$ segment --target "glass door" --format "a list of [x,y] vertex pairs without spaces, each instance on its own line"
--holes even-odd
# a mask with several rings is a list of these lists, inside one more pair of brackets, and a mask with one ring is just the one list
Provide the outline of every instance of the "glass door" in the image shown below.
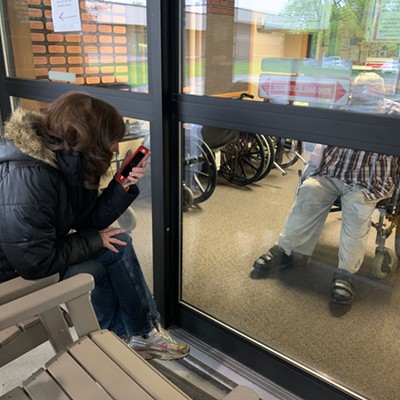
[[[131,232],[145,276],[159,302],[159,309],[165,319],[165,290],[163,272],[170,259],[164,255],[164,224],[167,220],[164,202],[164,174],[166,170],[163,145],[163,123],[161,81],[161,58],[160,9],[159,2],[153,2],[124,0],[96,1],[92,0],[82,1],[19,0],[15,1],[1,0],[1,44],[4,60],[1,64],[2,75],[1,82],[2,93],[1,104],[2,119],[5,120],[14,107],[21,107],[40,110],[63,93],[69,91],[83,91],[113,104],[125,118],[126,134],[120,145],[120,153],[112,163],[110,170],[102,185],[115,173],[121,159],[129,148],[133,150],[142,143],[151,148],[152,156],[145,178],[140,184],[141,195],[119,222],[127,231]],[[153,266],[161,272],[153,275]],[[159,223],[153,224],[154,218]]]
[[[204,337],[254,366],[243,350],[231,350],[239,337],[247,342],[246,351],[262,348],[282,360],[354,397],[380,399],[395,398],[399,388],[399,379],[395,369],[398,344],[396,340],[399,285],[396,272],[398,253],[397,217],[391,214],[392,195],[397,193],[398,139],[392,128],[399,125],[399,53],[400,31],[396,28],[400,10],[400,3],[391,1],[334,2],[321,0],[184,2],[181,114],[182,168],[182,261],[181,302],[185,325],[208,323],[216,328],[213,334],[202,331]],[[377,204],[370,217],[362,206],[342,207],[335,198],[321,211],[318,190],[309,186],[331,178],[362,196],[362,203],[384,197],[389,198]],[[350,272],[352,304],[343,304],[349,294],[342,291],[342,281],[334,278],[339,270]],[[217,330],[224,328],[232,334],[232,344],[222,343]],[[366,227],[361,233],[357,217],[365,221]],[[372,176],[354,176],[368,170]],[[387,175],[383,178],[381,167],[386,168]],[[386,145],[378,139],[385,137]]]

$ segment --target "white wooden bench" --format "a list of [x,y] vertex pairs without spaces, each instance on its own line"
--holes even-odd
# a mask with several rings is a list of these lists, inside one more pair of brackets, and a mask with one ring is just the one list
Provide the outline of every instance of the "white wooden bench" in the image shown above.
[[[53,334],[50,320],[54,310],[59,310],[59,305],[65,303],[78,336],[76,341],[65,340],[64,344],[58,343],[58,348],[63,347],[46,365],[17,387],[2,396],[0,400],[25,400],[29,399],[52,400],[100,400],[104,399],[133,400],[190,400],[190,398],[110,331],[100,330],[90,300],[90,291],[94,288],[93,278],[85,273],[41,289],[0,306],[0,331],[38,314],[50,338]],[[244,386],[239,386],[226,396],[224,400],[255,400],[259,398],[253,390]],[[61,332],[62,337],[68,336]]]
[[[0,367],[6,364],[30,350],[49,340],[47,333],[39,317],[34,316],[24,321],[0,331]],[[20,277],[8,281],[0,284],[0,305],[4,304],[23,296],[55,283],[59,280],[59,275],[56,274],[46,278],[35,280],[26,280]]]

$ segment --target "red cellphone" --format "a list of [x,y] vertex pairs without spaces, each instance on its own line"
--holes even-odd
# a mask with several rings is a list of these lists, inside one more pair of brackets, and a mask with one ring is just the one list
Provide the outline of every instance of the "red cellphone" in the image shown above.
[[116,178],[119,182],[124,183],[127,178],[128,177],[131,170],[138,165],[142,161],[146,159],[150,156],[150,150],[144,146],[140,146],[133,154],[126,165],[122,168],[120,169],[116,175]]

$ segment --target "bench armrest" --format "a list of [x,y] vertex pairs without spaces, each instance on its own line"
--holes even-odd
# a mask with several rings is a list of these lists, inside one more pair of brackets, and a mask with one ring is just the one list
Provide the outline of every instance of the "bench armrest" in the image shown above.
[[59,274],[55,274],[49,277],[33,280],[27,280],[20,277],[15,278],[0,284],[0,305],[4,304],[23,296],[36,291],[42,288],[46,287],[59,281]]
[[33,316],[43,314],[65,303],[75,328],[79,337],[99,329],[99,327],[90,299],[90,292],[94,287],[94,281],[92,276],[88,274],[80,274],[51,285],[4,304],[0,306],[0,330],[7,328]]

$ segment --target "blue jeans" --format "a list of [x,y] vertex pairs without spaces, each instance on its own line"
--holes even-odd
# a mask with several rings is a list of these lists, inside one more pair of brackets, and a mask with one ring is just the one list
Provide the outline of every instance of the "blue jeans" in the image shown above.
[[124,246],[116,246],[120,253],[115,253],[107,249],[102,250],[96,257],[79,264],[69,266],[62,278],[62,280],[81,273],[89,273],[94,277],[95,287],[91,295],[92,303],[101,328],[111,330],[121,337],[125,335],[143,335],[151,331],[160,318],[155,302],[146,283],[138,260],[133,247],[131,237],[127,234],[121,234],[117,237],[128,244]]

